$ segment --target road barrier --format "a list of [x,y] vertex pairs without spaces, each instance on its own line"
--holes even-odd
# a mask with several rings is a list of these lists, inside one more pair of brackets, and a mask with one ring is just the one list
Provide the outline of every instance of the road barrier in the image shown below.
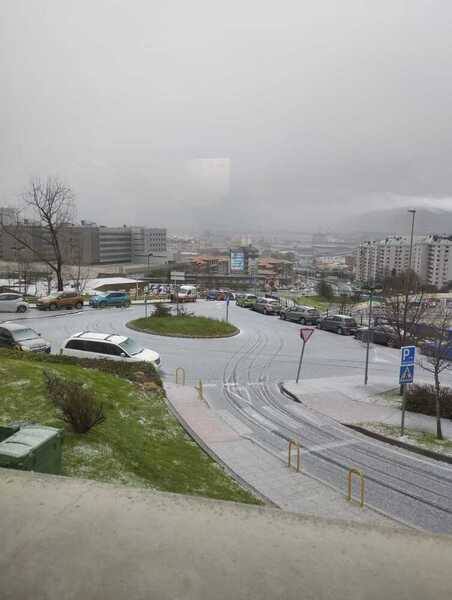
[[354,474],[360,479],[360,505],[362,509],[364,506],[364,493],[365,489],[364,478],[363,472],[357,469],[353,468],[348,470],[348,494],[347,501],[353,501],[352,494],[352,480]]
[[288,452],[288,468],[292,467],[292,448],[295,448],[297,450],[297,454],[296,471],[300,473],[301,465],[301,447],[299,443],[292,440],[289,441]]
[[182,385],[185,385],[186,378],[185,371],[186,370],[181,367],[177,367],[179,368],[176,368],[175,376],[175,380],[176,384],[179,384],[179,374],[183,375],[182,376],[181,378],[182,380]]

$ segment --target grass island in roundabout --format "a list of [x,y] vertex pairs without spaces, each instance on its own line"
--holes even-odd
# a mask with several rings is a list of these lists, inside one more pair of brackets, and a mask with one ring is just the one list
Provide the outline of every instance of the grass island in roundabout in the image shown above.
[[240,330],[229,322],[224,321],[202,316],[188,315],[161,316],[153,315],[150,317],[136,319],[127,323],[128,327],[138,331],[157,335],[175,337],[202,338],[217,338],[230,337],[238,334]]

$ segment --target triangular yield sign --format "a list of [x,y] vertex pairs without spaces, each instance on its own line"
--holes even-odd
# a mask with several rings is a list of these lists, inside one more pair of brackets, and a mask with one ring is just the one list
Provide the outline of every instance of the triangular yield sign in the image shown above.
[[308,341],[314,332],[315,328],[313,327],[302,327],[300,330],[300,335],[305,343],[308,342]]

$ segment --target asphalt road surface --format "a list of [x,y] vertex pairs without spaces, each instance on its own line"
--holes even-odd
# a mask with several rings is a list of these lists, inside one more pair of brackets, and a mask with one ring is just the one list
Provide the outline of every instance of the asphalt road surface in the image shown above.
[[[226,410],[252,430],[256,441],[272,452],[282,456],[286,453],[288,439],[299,439],[303,445],[303,460],[305,471],[345,493],[347,469],[351,467],[362,469],[366,477],[366,504],[404,523],[430,531],[452,533],[452,467],[370,439],[356,433],[336,422],[296,403],[281,393],[277,383],[295,378],[300,349],[299,326],[237,307],[232,302],[229,308],[230,320],[241,328],[241,333],[235,337],[218,340],[196,340],[169,338],[133,332],[126,327],[126,322],[144,314],[144,306],[133,306],[126,309],[84,309],[80,312],[42,313],[31,312],[25,316],[27,323],[45,336],[52,344],[53,351],[57,352],[64,339],[75,332],[86,330],[131,335],[145,346],[161,353],[163,375],[173,380],[176,367],[181,366],[186,370],[188,382],[193,383],[202,378],[209,400],[215,408]],[[352,338],[316,330],[307,347],[302,374],[305,379],[363,374],[365,346]],[[379,346],[372,348],[369,375],[370,381],[382,375],[392,377],[397,386],[400,351]],[[187,307],[190,311],[220,318],[225,316],[225,303],[201,301]],[[8,315],[1,315],[0,320],[7,320]]]

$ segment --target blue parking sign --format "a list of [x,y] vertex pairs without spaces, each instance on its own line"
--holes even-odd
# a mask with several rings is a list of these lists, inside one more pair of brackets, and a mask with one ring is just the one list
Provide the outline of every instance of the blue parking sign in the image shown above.
[[414,365],[409,365],[407,366],[401,366],[400,368],[399,383],[402,384],[409,384],[413,383],[414,375]]
[[415,361],[416,346],[406,346],[401,348],[401,367],[407,366],[414,365]]

